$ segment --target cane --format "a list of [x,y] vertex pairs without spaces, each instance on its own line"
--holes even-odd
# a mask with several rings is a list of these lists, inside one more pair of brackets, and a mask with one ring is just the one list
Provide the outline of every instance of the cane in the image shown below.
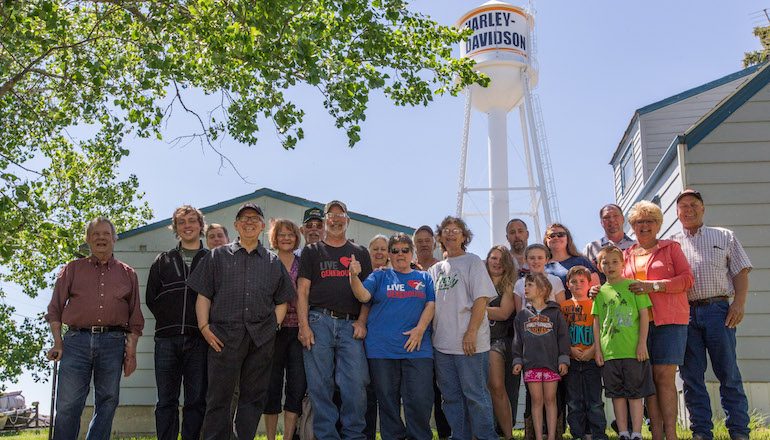
[[49,429],[48,440],[52,440],[53,436],[54,427],[55,407],[56,393],[58,373],[58,361],[55,360],[53,364],[52,386],[51,397],[51,404],[50,408],[51,414],[49,420]]

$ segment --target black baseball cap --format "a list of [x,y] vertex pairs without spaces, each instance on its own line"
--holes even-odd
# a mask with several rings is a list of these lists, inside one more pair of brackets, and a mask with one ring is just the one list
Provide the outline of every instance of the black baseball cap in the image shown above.
[[696,198],[702,202],[703,204],[703,199],[701,194],[699,191],[692,189],[688,188],[683,191],[677,196],[676,200],[677,204],[683,197],[688,196],[692,196]]
[[304,211],[303,219],[302,223],[304,224],[311,220],[319,220],[323,221],[323,213],[321,209],[316,207],[308,209]]
[[331,207],[335,206],[336,205],[340,207],[346,215],[348,211],[346,205],[342,202],[338,200],[332,200],[325,205],[324,210],[324,214],[328,213]]
[[262,209],[257,205],[253,203],[246,203],[241,206],[237,212],[236,217],[236,219],[239,218],[244,210],[251,209],[257,212],[258,215],[264,219],[264,215]]

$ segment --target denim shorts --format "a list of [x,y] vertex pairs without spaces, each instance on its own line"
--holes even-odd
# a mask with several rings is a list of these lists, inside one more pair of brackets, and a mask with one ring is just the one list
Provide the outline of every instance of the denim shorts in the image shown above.
[[507,342],[505,338],[500,338],[491,340],[490,345],[490,350],[496,352],[501,355],[505,357],[508,350],[508,346]]
[[651,365],[683,365],[687,341],[688,325],[674,324],[656,326],[650,322],[647,342]]

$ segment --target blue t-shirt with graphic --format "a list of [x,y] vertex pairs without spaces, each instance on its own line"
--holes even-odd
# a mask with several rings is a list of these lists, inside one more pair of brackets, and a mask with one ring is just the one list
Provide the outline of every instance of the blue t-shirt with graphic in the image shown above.
[[556,276],[561,279],[565,289],[565,298],[568,299],[572,297],[572,295],[569,289],[567,281],[567,274],[572,267],[578,265],[583,265],[592,273],[598,272],[592,262],[585,257],[581,256],[570,256],[570,257],[560,262],[550,262],[545,265],[545,272]]
[[371,308],[368,318],[365,345],[367,358],[385,359],[432,358],[431,329],[430,324],[423,335],[420,349],[409,353],[404,347],[408,337],[403,333],[416,327],[427,302],[435,302],[434,282],[428,273],[414,270],[407,275],[388,268],[372,272],[363,283],[365,288],[373,295],[370,304]]

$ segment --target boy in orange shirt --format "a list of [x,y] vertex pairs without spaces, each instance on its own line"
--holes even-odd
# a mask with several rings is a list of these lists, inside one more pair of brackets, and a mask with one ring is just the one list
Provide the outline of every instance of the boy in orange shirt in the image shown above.
[[606,422],[602,397],[602,383],[600,371],[594,359],[595,352],[592,314],[593,300],[587,296],[591,285],[591,272],[584,266],[578,265],[571,268],[567,275],[567,284],[573,296],[559,304],[569,327],[571,346],[571,360],[568,374],[565,379],[568,411],[567,419],[573,439],[606,440]]

